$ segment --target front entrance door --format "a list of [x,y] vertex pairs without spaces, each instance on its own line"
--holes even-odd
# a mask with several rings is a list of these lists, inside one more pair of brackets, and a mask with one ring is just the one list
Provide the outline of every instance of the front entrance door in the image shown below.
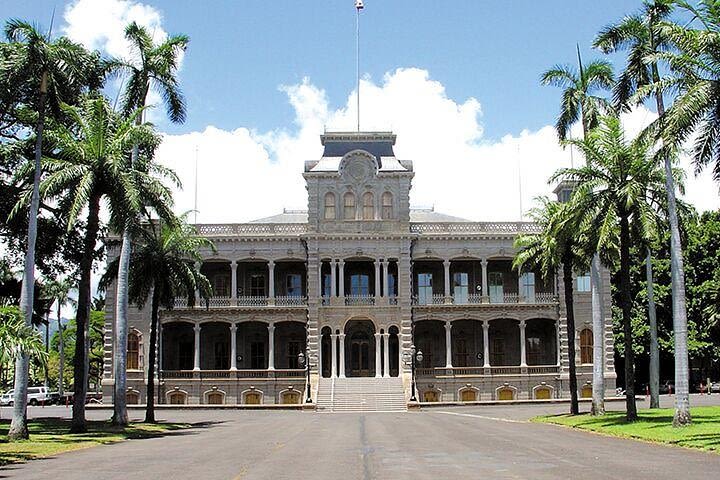
[[370,376],[370,341],[364,333],[358,332],[352,337],[350,346],[351,354],[350,365],[351,369],[350,376],[361,377],[365,377]]

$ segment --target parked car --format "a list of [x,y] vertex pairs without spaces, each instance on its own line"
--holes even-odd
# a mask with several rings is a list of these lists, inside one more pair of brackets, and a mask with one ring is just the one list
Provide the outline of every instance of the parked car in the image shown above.
[[[51,404],[52,398],[48,388],[43,386],[38,386],[34,387],[28,387],[27,400],[28,405],[34,406],[44,404]],[[14,389],[13,389],[2,395],[0,399],[0,405],[7,405],[12,406],[14,403]]]
[[0,396],[0,406],[7,406],[12,405],[14,394],[14,389],[11,389]]

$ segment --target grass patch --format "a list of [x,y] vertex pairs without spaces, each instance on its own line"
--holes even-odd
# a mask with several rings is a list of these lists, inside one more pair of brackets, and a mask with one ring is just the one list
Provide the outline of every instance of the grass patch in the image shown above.
[[643,409],[638,412],[639,420],[631,423],[625,422],[625,412],[607,412],[604,416],[594,417],[589,414],[584,414],[575,416],[567,415],[555,415],[536,417],[532,421],[561,425],[615,436],[668,444],[720,453],[720,406],[707,406],[691,408],[692,422],[690,426],[679,428],[672,428],[674,409]]
[[190,424],[170,423],[147,424],[141,423],[134,423],[123,429],[111,425],[106,421],[87,421],[88,431],[82,434],[69,434],[70,420],[51,418],[33,420],[29,422],[30,439],[16,442],[8,442],[6,438],[9,427],[9,421],[3,420],[0,424],[0,466],[46,457],[69,451],[87,448],[94,446],[114,443],[129,439],[137,439],[157,437],[162,436],[177,430],[189,428]]

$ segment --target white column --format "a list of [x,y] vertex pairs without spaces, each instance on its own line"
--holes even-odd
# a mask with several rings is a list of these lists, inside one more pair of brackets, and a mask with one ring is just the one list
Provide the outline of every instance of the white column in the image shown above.
[[[382,378],[381,349],[381,342],[382,334],[376,332],[375,337],[375,357],[376,368],[375,378]],[[377,266],[377,261],[376,264]]]
[[444,294],[446,303],[451,303],[450,280],[450,261],[446,259],[443,263],[444,269]]
[[[338,262],[339,270],[339,292],[338,296],[340,297],[344,297],[345,295],[344,286],[345,282],[344,271],[344,262],[345,261],[341,260]],[[343,335],[345,334],[340,334]]]
[[230,370],[234,371],[237,370],[237,324],[233,322],[230,326],[231,343],[231,347]]
[[482,294],[485,298],[489,296],[488,273],[488,260],[483,258],[481,261],[482,275]]
[[156,355],[157,363],[156,373],[159,377],[159,372],[163,369],[162,360],[162,352],[163,344],[162,340],[163,336],[163,330],[162,323],[158,323],[158,330],[157,335],[158,333],[157,344],[157,353]]
[[450,321],[445,322],[446,338],[446,368],[452,368],[452,362],[451,341],[451,333],[452,325]]
[[200,336],[201,328],[200,324],[195,324],[194,329],[194,365],[193,370],[198,371],[200,370]]
[[383,286],[382,295],[385,297],[391,297],[391,292],[389,292],[389,282],[388,278],[389,272],[389,261],[385,258],[382,263],[383,269]]
[[[200,293],[199,289],[196,288],[195,293],[195,304],[196,308],[201,306],[200,305]],[[195,267],[196,271],[200,271],[202,266],[202,262],[198,261],[196,262],[195,263]]]
[[269,289],[268,294],[270,302],[272,303],[274,302],[275,294],[274,271],[275,266],[274,261],[270,260],[268,263],[269,281]]
[[274,334],[275,328],[274,323],[268,323],[268,336],[269,340],[268,357],[268,370],[275,370],[274,359]]
[[390,377],[389,362],[389,333],[384,333],[383,335],[384,353],[383,351],[384,362],[384,366],[383,377],[387,378]]
[[336,267],[337,263],[335,259],[332,259],[330,263],[331,271],[331,294],[330,292],[331,297],[336,297],[337,295],[337,286]]
[[231,261],[231,300],[237,300],[237,261]]
[[323,277],[322,273],[323,261],[321,260],[319,261],[318,272],[318,286],[319,288],[318,292],[318,296],[321,300],[322,298],[324,293],[323,288]]
[[339,375],[340,378],[346,378],[345,371],[345,344],[344,340],[345,338],[345,334],[338,334],[339,344],[339,355],[340,353],[339,366],[340,370]]
[[380,260],[376,259],[374,263],[375,269],[375,298],[380,298],[381,296],[381,279]]
[[338,335],[335,333],[331,333],[331,356],[332,354],[331,363],[331,377],[336,379],[337,375],[337,339]]
[[518,271],[518,303],[522,303],[523,301],[521,297],[523,293],[522,290],[522,275],[521,271]]
[[519,322],[520,334],[520,339],[521,347],[520,354],[521,358],[520,359],[520,363],[521,367],[527,367],[526,358],[526,334],[525,330],[526,324],[524,320]]
[[321,333],[318,338],[317,357],[317,367],[318,377],[322,379],[322,344],[323,336]]
[[556,345],[557,361],[557,365],[560,366],[561,364],[561,345],[560,324],[560,320],[558,319],[555,324],[556,326]]
[[484,368],[490,368],[489,340],[489,321],[484,319],[483,324],[483,350],[484,348],[483,356]]

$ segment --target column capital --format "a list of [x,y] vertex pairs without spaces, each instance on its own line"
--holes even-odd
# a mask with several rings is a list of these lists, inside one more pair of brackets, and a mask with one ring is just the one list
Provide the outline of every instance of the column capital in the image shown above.
[[335,258],[331,258],[330,261],[331,264],[337,264],[337,260]]
[[377,339],[381,338],[384,334],[379,333],[375,333],[374,336]]
[[231,263],[231,268],[236,268],[238,263],[236,260],[231,260],[230,265]]
[[344,259],[338,259],[337,262],[338,265],[342,267],[345,263]]
[[388,258],[384,258],[381,260],[383,265],[386,267],[389,265],[390,261]]
[[483,320],[482,323],[483,324],[483,328],[489,328],[490,324],[490,320]]
[[451,329],[452,327],[452,322],[448,320],[448,321],[445,322],[445,328],[447,329]]
[[268,329],[270,330],[274,330],[275,327],[274,322],[268,322],[267,325],[268,325]]
[[389,337],[390,334],[387,332],[383,333],[381,335],[386,338]]
[[270,268],[274,268],[275,265],[275,261],[271,259],[269,260],[268,261],[268,265]]
[[443,265],[447,268],[449,268],[451,263],[451,261],[450,259],[447,259],[443,260]]
[[199,333],[201,330],[201,324],[196,322],[193,328],[194,332]]
[[336,334],[338,338],[343,339],[345,338],[346,334],[342,333],[338,334]]
[[520,328],[525,328],[526,326],[526,321],[524,320],[520,320],[519,323]]
[[237,323],[234,322],[230,324],[230,328],[231,332],[235,333],[237,331],[238,327]]

